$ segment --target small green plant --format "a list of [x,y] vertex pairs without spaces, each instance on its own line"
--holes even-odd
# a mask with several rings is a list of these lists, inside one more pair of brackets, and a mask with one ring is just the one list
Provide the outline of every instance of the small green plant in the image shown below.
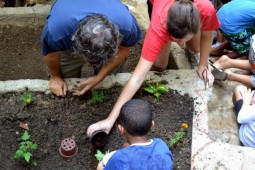
[[25,92],[21,95],[20,99],[22,103],[23,108],[31,104],[34,99],[33,94],[31,91],[27,91]]
[[182,141],[182,140],[184,137],[186,133],[186,128],[187,130],[188,126],[186,123],[182,123],[182,125],[180,129],[180,131],[174,132],[175,137],[171,138],[169,142],[170,146],[171,147],[177,146],[176,145],[177,143],[181,141]]
[[98,103],[102,103],[108,99],[108,98],[102,91],[98,91],[94,89],[90,92],[92,92],[92,96],[87,102],[88,105],[90,105]]
[[103,153],[99,150],[97,150],[97,153],[95,155],[96,158],[99,162],[103,160],[103,158],[106,154],[110,153],[110,150],[105,151],[105,153]]
[[158,100],[160,99],[161,95],[167,92],[168,90],[168,88],[166,84],[161,83],[157,82],[158,83],[150,84],[152,83],[147,83],[147,86],[143,88],[143,89],[151,94]]
[[[16,152],[15,154],[15,158],[18,159],[22,158],[25,159],[25,160],[28,164],[32,155],[32,151],[37,149],[37,144],[35,144],[29,140],[30,138],[29,132],[25,131],[24,132],[21,138],[22,138],[22,142],[19,144],[19,148]],[[34,165],[36,165],[35,162]]]

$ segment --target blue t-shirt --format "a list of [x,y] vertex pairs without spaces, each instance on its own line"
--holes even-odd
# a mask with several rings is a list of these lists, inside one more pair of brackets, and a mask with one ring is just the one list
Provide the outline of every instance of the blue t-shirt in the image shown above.
[[130,12],[127,6],[118,0],[56,0],[52,7],[50,12],[47,18],[46,23],[44,27],[41,39],[42,43],[42,53],[44,56],[51,52],[63,51],[72,49],[72,43],[71,38],[74,33],[79,22],[85,17],[94,13],[105,15],[113,24],[119,28],[120,33],[123,37],[122,38],[121,46],[130,47],[136,44],[141,38],[142,33],[140,29],[136,20]]
[[104,168],[104,170],[172,170],[173,168],[173,156],[165,142],[158,138],[154,138],[152,143],[148,145],[131,145],[125,148],[117,150],[111,157],[106,164]]
[[232,1],[222,6],[217,12],[218,18],[221,24],[220,28],[224,33],[229,34],[235,34],[243,32],[245,28],[251,28],[255,26],[255,0],[232,0]]

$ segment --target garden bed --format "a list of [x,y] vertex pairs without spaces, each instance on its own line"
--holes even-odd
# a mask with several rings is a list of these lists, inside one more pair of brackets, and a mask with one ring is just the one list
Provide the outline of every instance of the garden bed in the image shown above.
[[[96,149],[92,147],[86,138],[86,130],[89,125],[107,117],[118,97],[121,91],[122,87],[115,87],[107,90],[103,90],[110,100],[103,103],[88,106],[87,102],[91,96],[90,92],[89,94],[80,97],[76,97],[69,93],[66,98],[60,98],[53,95],[48,95],[38,92],[34,93],[35,101],[29,106],[22,109],[20,98],[21,92],[10,93],[2,94],[0,98],[0,149],[0,169],[59,169],[63,170],[68,169],[95,169],[97,162],[95,157]],[[157,137],[161,138],[169,145],[169,139],[173,137],[175,132],[180,130],[182,123],[187,123],[189,127],[183,141],[171,149],[174,157],[174,169],[190,169],[192,129],[192,122],[194,102],[192,98],[187,95],[183,96],[172,90],[162,96],[159,102],[155,98],[143,90],[139,90],[136,94],[134,98],[140,98],[148,101],[152,104],[153,108],[155,124],[155,130],[148,135],[151,137]],[[31,141],[38,144],[38,149],[34,152],[31,161],[37,161],[37,167],[30,165],[24,165],[22,161],[14,159],[15,153],[19,146],[24,129],[19,126],[21,122],[28,124],[30,137]],[[73,138],[76,142],[79,149],[77,154],[71,160],[66,160],[61,157],[58,151],[61,141],[68,137]],[[114,150],[122,147],[124,140],[118,133],[115,126],[109,136],[109,141],[102,151],[109,150]]]

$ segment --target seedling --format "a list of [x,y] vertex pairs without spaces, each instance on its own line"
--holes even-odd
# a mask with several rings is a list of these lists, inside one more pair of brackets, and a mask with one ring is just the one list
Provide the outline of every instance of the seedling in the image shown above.
[[96,158],[99,162],[103,160],[103,158],[106,154],[110,153],[110,150],[105,151],[105,153],[103,153],[99,150],[97,150],[97,153],[95,155]]
[[24,92],[21,96],[20,99],[22,103],[23,108],[31,104],[34,99],[33,94],[32,92],[28,91]]
[[18,159],[23,158],[28,164],[32,155],[32,153],[31,152],[37,149],[37,144],[35,144],[28,139],[30,139],[30,135],[29,135],[28,131],[24,131],[24,132],[21,138],[22,138],[22,142],[19,144],[19,148],[16,152],[15,154],[15,158]]
[[180,129],[180,131],[174,132],[175,136],[174,138],[171,138],[169,142],[170,146],[171,147],[176,146],[176,144],[182,141],[186,133],[186,128],[187,130],[188,126],[186,123],[182,123],[182,125]]
[[168,88],[166,84],[160,83],[158,82],[153,84],[149,83],[148,83],[146,87],[143,88],[143,89],[151,94],[158,100],[160,99],[161,95],[167,92],[168,90]]
[[98,91],[94,89],[90,92],[92,92],[92,96],[87,102],[88,105],[97,104],[97,103],[101,103],[105,102],[108,98],[102,91]]

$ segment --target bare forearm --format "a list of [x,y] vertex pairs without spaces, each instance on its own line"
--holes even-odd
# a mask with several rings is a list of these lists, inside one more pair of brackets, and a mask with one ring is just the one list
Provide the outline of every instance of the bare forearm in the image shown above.
[[119,115],[120,110],[123,105],[134,96],[134,95],[140,87],[144,79],[142,79],[138,81],[131,77],[131,78],[126,85],[122,91],[119,98],[116,103],[112,111],[108,117],[108,119],[112,120],[114,123],[115,121]]
[[46,56],[45,57],[45,62],[49,70],[51,76],[54,77],[61,77],[60,64],[60,57],[59,52],[53,52],[55,53],[50,53]]
[[101,69],[97,76],[100,80],[101,81],[109,74],[120,65],[122,61],[124,61],[127,56],[128,56],[130,49],[130,48],[123,47],[119,47],[119,53],[118,51],[117,56],[115,56],[112,62]]
[[200,56],[199,67],[206,67],[207,65],[209,55],[211,46],[213,39],[213,31],[201,31],[200,49]]
[[149,62],[145,60],[141,57],[135,69],[133,74],[128,82],[125,86],[120,95],[112,111],[108,117],[108,119],[112,120],[114,123],[117,118],[119,114],[120,110],[123,105],[124,104],[134,96],[134,95],[141,86],[143,82],[153,63]]

